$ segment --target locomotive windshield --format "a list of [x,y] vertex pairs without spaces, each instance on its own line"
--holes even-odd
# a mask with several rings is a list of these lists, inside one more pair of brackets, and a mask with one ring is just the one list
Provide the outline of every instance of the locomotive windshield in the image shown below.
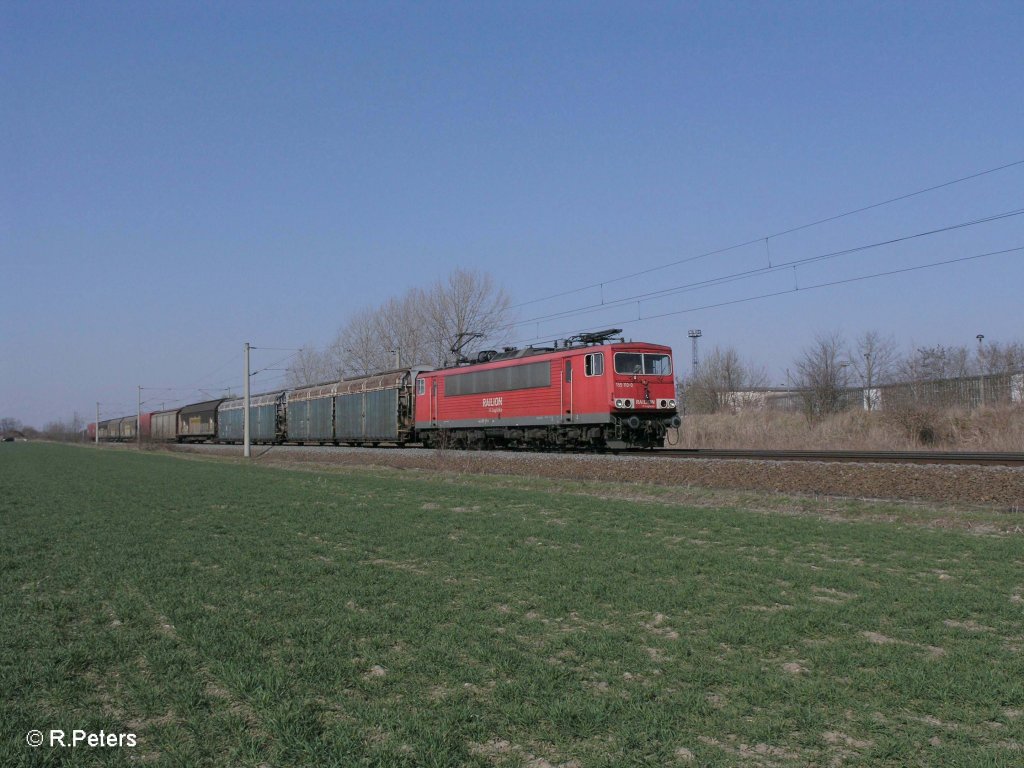
[[672,373],[670,356],[666,354],[616,353],[615,358],[615,370],[617,374],[636,375],[649,375],[666,376]]

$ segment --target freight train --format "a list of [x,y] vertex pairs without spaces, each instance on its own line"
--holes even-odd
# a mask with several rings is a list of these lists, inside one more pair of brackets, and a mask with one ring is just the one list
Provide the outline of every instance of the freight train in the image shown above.
[[[277,444],[398,445],[421,444],[428,447],[597,450],[656,447],[662,445],[667,429],[679,427],[671,351],[668,346],[612,339],[620,328],[581,335],[549,347],[509,348],[479,352],[475,359],[447,368],[410,367],[289,390],[264,393],[250,397],[250,438],[253,443]],[[154,441],[236,443],[243,441],[244,402],[240,397],[205,401],[176,409],[114,419],[88,425],[88,438],[110,441],[150,440]]]

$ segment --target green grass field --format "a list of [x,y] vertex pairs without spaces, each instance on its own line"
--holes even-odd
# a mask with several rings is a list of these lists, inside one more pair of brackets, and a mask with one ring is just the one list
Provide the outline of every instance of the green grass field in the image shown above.
[[[18,444],[0,446],[2,765],[345,766],[617,766],[728,765],[1015,766],[1024,763],[1024,542],[1019,536],[871,520],[878,507],[861,505],[868,520],[781,514],[635,498],[623,487],[379,470],[295,471],[121,450]],[[137,734],[135,748],[28,747],[24,735],[31,729]]]

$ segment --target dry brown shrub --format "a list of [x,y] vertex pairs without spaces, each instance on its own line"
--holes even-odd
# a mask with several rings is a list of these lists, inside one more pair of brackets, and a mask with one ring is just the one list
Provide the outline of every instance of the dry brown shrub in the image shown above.
[[800,414],[763,410],[732,414],[686,415],[680,430],[678,447],[692,448],[808,450],[899,450],[930,449],[952,451],[997,451],[1018,452],[1024,450],[1024,408],[1016,404],[977,409],[922,407],[892,411],[867,412],[859,409],[849,410],[810,422]]

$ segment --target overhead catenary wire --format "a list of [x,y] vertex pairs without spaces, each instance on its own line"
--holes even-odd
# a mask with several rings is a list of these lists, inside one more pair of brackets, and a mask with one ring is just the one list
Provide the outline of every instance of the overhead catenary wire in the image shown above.
[[[795,285],[791,288],[745,297],[649,315],[638,318],[631,317],[609,322],[615,325],[620,325],[641,321],[645,321],[734,305],[796,293],[802,293],[813,290],[873,279],[881,278],[977,260],[989,257],[1024,251],[1024,245],[1000,250],[932,262],[928,263],[847,278],[805,285]],[[538,343],[540,337],[519,339],[514,343]],[[576,331],[568,331],[544,336],[546,338],[561,338],[567,333]]]
[[[160,402],[174,404],[191,401],[193,395],[199,394],[209,398],[209,393],[218,391],[229,393],[240,387],[240,383],[236,376],[215,382],[204,382],[202,378],[195,381],[205,383],[205,386],[170,387],[143,387],[143,391],[150,390],[172,392],[185,392],[184,396],[170,400],[157,400],[151,397],[142,403]],[[290,359],[300,352],[301,348],[251,347],[251,349],[257,349],[269,351],[288,351],[292,353],[278,359],[264,367],[251,372],[249,376],[254,376],[265,371],[284,370],[275,367]],[[216,371],[222,370],[229,365],[231,361],[218,367]],[[269,382],[264,379],[264,384],[269,386]],[[276,380],[272,378],[271,382]]]
[[926,231],[852,247],[788,261],[776,261],[773,265],[751,269],[662,289],[632,295],[613,300],[511,322],[501,328],[507,330],[522,325],[591,313],[641,301],[665,297],[701,288],[705,288],[774,273],[787,269],[896,244],[955,230],[1006,219],[1024,214],[1024,208],[1006,212]]
[[635,278],[665,269],[737,250],[763,241],[767,244],[769,240],[798,232],[901,201],[1018,166],[1024,165],[1024,158],[1009,163],[977,172],[925,188],[809,222],[731,245],[704,252],[627,274],[607,279],[581,287],[560,292],[512,305],[509,309],[513,309],[598,288],[602,288],[609,284]]
[[[706,288],[775,273],[801,266],[939,234],[1024,215],[1024,208],[1019,208],[924,231],[787,261],[770,261],[770,265],[728,274],[658,290],[645,292],[612,300],[602,299],[602,303],[589,305],[559,312],[509,322],[497,327],[496,331],[506,331],[523,325],[577,316],[633,304],[637,305],[637,316],[616,321],[616,324],[626,324],[653,317],[642,315],[641,302],[685,292]],[[426,339],[426,343],[443,343],[445,338]],[[965,178],[973,178],[993,171],[988,171]],[[290,359],[299,353],[301,349],[284,359]],[[885,203],[879,203],[866,208],[877,207]],[[831,220],[857,211],[830,218]],[[912,194],[920,194],[926,190],[922,190]],[[945,186],[957,182],[948,182]],[[565,334],[573,333],[576,329]]]

